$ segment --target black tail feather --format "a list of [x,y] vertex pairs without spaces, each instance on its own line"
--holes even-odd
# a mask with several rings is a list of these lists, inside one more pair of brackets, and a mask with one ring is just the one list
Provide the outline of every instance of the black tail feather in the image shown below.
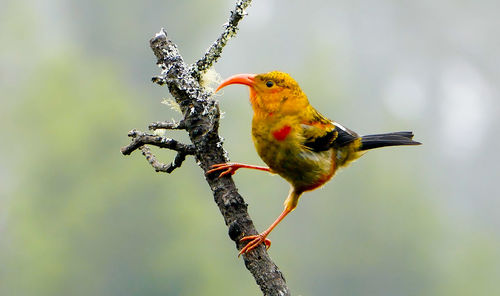
[[367,135],[361,137],[361,142],[362,144],[360,148],[361,151],[366,150],[382,147],[389,146],[412,145],[419,145],[422,143],[412,140],[413,136],[413,133],[409,131],[403,132],[397,132],[381,134]]

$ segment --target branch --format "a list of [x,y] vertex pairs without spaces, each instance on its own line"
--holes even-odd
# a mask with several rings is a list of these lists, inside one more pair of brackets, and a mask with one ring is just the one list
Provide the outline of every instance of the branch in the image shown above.
[[[221,35],[208,50],[204,57],[193,65],[186,65],[176,46],[168,37],[163,29],[150,40],[150,45],[157,59],[157,64],[162,70],[160,74],[152,79],[155,83],[162,85],[166,84],[171,94],[179,105],[184,118],[179,124],[160,122],[150,124],[150,129],[184,129],[188,132],[192,145],[182,144],[172,139],[147,134],[133,130],[129,134],[133,139],[132,143],[122,149],[122,154],[129,154],[135,150],[140,148],[148,161],[157,171],[167,170],[168,166],[157,161],[145,144],[149,144],[178,151],[178,155],[169,168],[179,167],[186,155],[193,154],[205,174],[207,182],[211,189],[216,202],[228,228],[228,236],[234,241],[238,251],[246,245],[239,240],[246,235],[254,235],[258,234],[247,211],[247,205],[238,192],[231,176],[225,176],[219,179],[216,175],[206,175],[207,171],[215,164],[227,162],[226,153],[222,147],[222,141],[218,134],[220,112],[217,101],[211,98],[212,93],[204,89],[199,82],[201,73],[208,69],[216,62],[228,40],[236,34],[238,22],[246,15],[244,11],[249,5],[252,0],[239,0],[231,13],[229,21]],[[252,274],[264,295],[282,296],[291,295],[282,274],[267,253],[264,246],[260,246],[248,253],[242,256],[246,267]]]
[[180,143],[176,140],[164,137],[148,134],[132,129],[128,134],[128,136],[133,138],[132,142],[128,145],[121,148],[122,154],[126,155],[130,155],[134,151],[144,145],[148,144],[156,146],[160,148],[165,148],[177,151],[186,155],[193,155],[195,147],[192,145],[188,145]]
[[245,10],[250,4],[252,0],[239,0],[236,5],[235,9],[231,13],[228,23],[224,25],[225,29],[221,35],[210,47],[207,51],[203,58],[196,63],[197,71],[202,72],[208,69],[217,61],[221,54],[223,48],[227,43],[229,39],[235,36],[238,29],[237,26],[239,22],[245,15]]
[[176,122],[168,122],[160,121],[158,122],[154,122],[150,124],[148,128],[151,130],[164,129],[186,129],[186,127],[184,121]]
[[141,149],[142,153],[146,158],[148,162],[152,165],[156,172],[163,172],[170,173],[177,168],[179,168],[182,164],[185,159],[186,155],[184,152],[178,152],[172,163],[168,164],[165,164],[158,161],[157,160],[154,154],[153,155],[149,148],[145,146],[142,146],[138,149]]
[[[129,132],[128,136],[133,138],[132,142],[128,145],[121,148],[122,155],[130,155],[134,150],[140,149],[148,162],[152,165],[156,172],[163,172],[170,173],[177,168],[181,166],[187,155],[193,155],[195,149],[194,145],[188,145],[180,143],[174,139],[153,135],[138,131],[134,129]],[[157,146],[157,147],[170,149],[178,152],[172,163],[166,164],[159,162],[155,156],[148,147],[143,146],[147,144]],[[158,122],[150,125],[150,127],[159,125],[165,128],[180,128],[180,123],[175,125],[164,122]]]

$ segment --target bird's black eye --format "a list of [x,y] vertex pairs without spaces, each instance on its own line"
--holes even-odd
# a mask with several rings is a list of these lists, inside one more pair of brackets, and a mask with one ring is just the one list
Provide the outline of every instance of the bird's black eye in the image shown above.
[[267,81],[266,84],[266,86],[270,88],[271,87],[274,85],[273,81]]

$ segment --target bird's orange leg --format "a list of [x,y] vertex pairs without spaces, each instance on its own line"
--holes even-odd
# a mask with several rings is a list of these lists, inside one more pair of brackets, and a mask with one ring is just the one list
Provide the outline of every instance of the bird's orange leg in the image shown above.
[[250,241],[246,246],[241,249],[238,256],[247,253],[255,248],[262,243],[264,243],[266,247],[266,249],[269,249],[271,245],[271,241],[266,238],[273,229],[284,219],[286,215],[292,211],[291,209],[285,208],[285,209],[280,215],[271,225],[270,227],[260,234],[248,236],[243,237],[240,241]]
[[208,174],[218,171],[222,171],[219,176],[219,178],[220,178],[227,174],[234,175],[237,169],[244,168],[259,170],[269,172],[271,172],[270,168],[261,166],[250,165],[238,163],[220,163],[222,164],[218,164],[212,165],[210,170],[205,173]]
[[240,241],[246,241],[251,240],[248,244],[240,250],[238,257],[243,254],[245,254],[252,250],[262,243],[264,243],[266,247],[266,250],[270,248],[272,242],[266,238],[275,227],[291,212],[296,208],[299,199],[302,192],[297,192],[292,188],[289,195],[284,204],[285,208],[278,218],[263,232],[261,234],[248,236],[243,237]]

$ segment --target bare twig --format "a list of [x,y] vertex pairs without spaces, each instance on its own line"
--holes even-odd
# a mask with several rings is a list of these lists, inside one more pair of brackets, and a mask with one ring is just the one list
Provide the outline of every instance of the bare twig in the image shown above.
[[176,151],[181,152],[186,155],[193,155],[196,148],[192,145],[183,144],[173,139],[144,133],[145,132],[138,131],[134,129],[129,132],[128,136],[133,138],[132,142],[128,145],[121,148],[122,154],[126,155],[130,155],[134,151],[144,145],[148,144],[156,146],[160,148],[165,148]]
[[157,172],[163,172],[170,173],[177,168],[179,168],[182,164],[185,159],[186,155],[186,154],[182,152],[178,152],[176,156],[173,161],[169,164],[165,164],[158,161],[155,156],[147,146],[141,146],[139,149],[141,150],[143,155],[145,156],[147,160],[155,170]]
[[[157,59],[157,63],[162,70],[160,75],[153,77],[153,82],[162,85],[166,84],[173,97],[180,108],[184,119],[178,124],[166,122],[157,122],[150,125],[150,129],[184,129],[188,132],[192,145],[181,144],[172,139],[147,134],[133,130],[129,134],[133,139],[132,143],[122,149],[122,154],[129,154],[137,149],[141,149],[148,162],[158,171],[170,171],[180,166],[186,155],[193,154],[205,174],[215,164],[227,162],[226,153],[222,147],[222,142],[218,134],[220,113],[217,101],[211,99],[212,93],[204,89],[200,84],[200,74],[208,69],[216,62],[228,40],[236,34],[238,22],[246,15],[244,11],[250,4],[251,0],[239,0],[231,13],[229,21],[221,35],[208,50],[204,57],[193,65],[186,65],[176,46],[168,37],[163,29],[150,40],[150,45]],[[247,205],[239,193],[231,177],[227,176],[220,178],[216,175],[206,175],[206,180],[213,193],[214,199],[218,206],[228,228],[229,237],[234,241],[238,250],[244,247],[245,243],[239,240],[246,235],[253,235],[258,234],[247,211]],[[282,296],[291,295],[282,274],[266,252],[265,247],[261,245],[247,254],[243,255],[245,266],[251,272],[264,295]],[[179,153],[170,165],[161,164],[146,146],[148,144],[174,150]]]
[[159,122],[154,122],[150,124],[148,128],[151,130],[164,129],[185,129],[186,127],[184,121],[177,122],[173,121],[174,122],[157,121]]
[[235,9],[231,11],[231,14],[228,22],[224,26],[224,30],[221,35],[209,48],[202,59],[199,60],[196,64],[196,70],[200,72],[206,71],[208,69],[217,61],[221,54],[223,48],[227,43],[229,39],[236,35],[238,29],[238,25],[239,21],[243,18],[245,14],[245,10],[250,4],[252,0],[238,0]]

